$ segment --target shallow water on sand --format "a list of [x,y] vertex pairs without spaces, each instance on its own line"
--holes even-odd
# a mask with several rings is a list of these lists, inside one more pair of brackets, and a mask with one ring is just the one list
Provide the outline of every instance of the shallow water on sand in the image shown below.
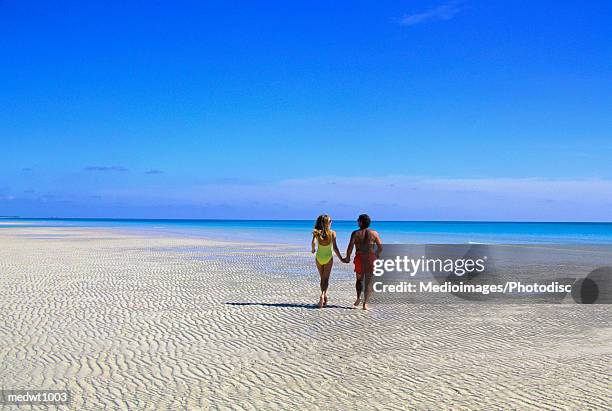
[[[499,244],[534,243],[581,244],[612,244],[612,223],[522,222],[479,222],[373,221],[372,228],[380,232],[384,243],[462,243],[475,242]],[[25,224],[40,227],[97,227],[120,228],[145,232],[150,235],[173,235],[219,239],[300,245],[309,244],[313,222],[308,220],[155,220],[133,219],[2,219],[0,229],[21,227]],[[333,229],[337,232],[340,246],[345,245],[352,231],[357,228],[355,221],[333,221]]]

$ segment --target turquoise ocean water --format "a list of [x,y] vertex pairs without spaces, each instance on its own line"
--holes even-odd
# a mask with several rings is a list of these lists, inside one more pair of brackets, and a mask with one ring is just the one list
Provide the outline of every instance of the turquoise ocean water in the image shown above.
[[[508,244],[522,243],[527,244],[539,243],[560,244],[612,244],[612,223],[547,223],[517,222],[422,222],[400,221],[373,221],[371,228],[379,231],[384,243],[465,243],[470,242]],[[1,228],[27,225],[49,227],[104,227],[145,232],[154,235],[167,235],[167,234],[239,241],[249,241],[294,244],[309,244],[311,232],[314,221],[298,220],[153,220],[131,219],[1,219]],[[337,230],[340,246],[345,246],[352,230],[356,229],[356,221],[334,221],[332,229]]]

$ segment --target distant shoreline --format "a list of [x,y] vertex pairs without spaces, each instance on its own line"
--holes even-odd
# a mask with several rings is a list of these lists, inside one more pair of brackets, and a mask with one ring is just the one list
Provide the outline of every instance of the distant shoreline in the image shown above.
[[[612,223],[594,222],[524,222],[412,221],[386,221],[374,220],[372,226],[381,233],[384,243],[421,244],[443,244],[476,243],[501,244],[612,244]],[[205,238],[220,238],[231,241],[242,241],[302,245],[309,242],[313,224],[313,220],[261,220],[181,219],[121,219],[99,218],[19,218],[0,220],[0,227],[21,226],[26,225],[52,227],[99,227],[143,230],[149,232],[155,232],[163,235],[174,234]],[[333,220],[333,228],[337,233],[340,247],[345,246],[352,231],[357,228],[354,220]]]

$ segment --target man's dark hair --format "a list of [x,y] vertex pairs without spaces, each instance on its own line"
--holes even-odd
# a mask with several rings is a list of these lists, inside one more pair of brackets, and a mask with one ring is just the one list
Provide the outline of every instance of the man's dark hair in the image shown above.
[[357,220],[361,228],[367,228],[370,226],[371,222],[371,218],[366,214],[361,214],[360,216],[359,214],[358,220]]

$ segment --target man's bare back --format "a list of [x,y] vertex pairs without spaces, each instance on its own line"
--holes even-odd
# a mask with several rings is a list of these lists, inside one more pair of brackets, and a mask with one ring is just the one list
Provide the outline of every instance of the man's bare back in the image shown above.
[[[369,253],[375,252],[378,258],[380,257],[381,240],[379,235],[377,231],[365,228],[367,229],[354,230],[351,236],[351,241],[355,247],[357,252],[364,253]],[[377,245],[376,252],[374,251],[374,247],[375,243]]]

